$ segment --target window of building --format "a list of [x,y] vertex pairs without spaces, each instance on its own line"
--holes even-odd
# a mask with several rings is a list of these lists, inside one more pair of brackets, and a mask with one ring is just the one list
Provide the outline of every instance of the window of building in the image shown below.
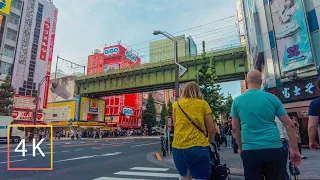
[[11,64],[9,63],[5,63],[7,62],[0,61],[0,73],[3,74],[7,74],[9,70],[9,69],[11,66]]
[[265,6],[266,5],[268,4],[268,0],[263,0]]
[[269,37],[270,45],[271,49],[275,48],[275,43],[274,32],[272,31],[269,32]]
[[320,36],[319,32],[316,32],[311,34],[311,39],[313,50],[314,58],[317,65],[318,67],[320,64]]
[[311,33],[315,31],[319,30],[319,26],[317,18],[316,12],[317,11],[313,10],[307,13],[307,17],[309,28],[309,30]]
[[11,40],[16,41],[17,37],[17,31],[13,30],[14,29],[7,28],[6,38]]
[[92,73],[96,73],[96,70],[94,69],[93,68]]
[[313,0],[305,0],[304,3],[306,12],[310,12],[311,10],[315,9],[314,3]]
[[93,67],[96,67],[96,62],[93,62]]
[[10,23],[17,25],[19,24],[20,16],[16,14],[11,12],[9,17],[8,20]]
[[12,7],[16,9],[21,10],[22,5],[22,1],[20,0],[12,0],[12,4],[11,2]]
[[10,46],[6,44],[4,46],[3,55],[9,57],[13,57],[14,55],[14,47]]

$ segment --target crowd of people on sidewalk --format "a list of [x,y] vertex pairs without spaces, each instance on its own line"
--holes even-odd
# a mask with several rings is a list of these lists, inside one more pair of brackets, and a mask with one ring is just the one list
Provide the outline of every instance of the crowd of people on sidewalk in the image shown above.
[[[247,75],[247,79],[248,91],[234,99],[231,110],[231,117],[227,124],[222,125],[215,123],[209,104],[203,98],[199,87],[197,83],[193,82],[186,84],[179,100],[173,104],[173,124],[175,128],[172,149],[173,160],[182,180],[201,179],[212,179],[212,173],[217,173],[212,170],[210,151],[211,144],[215,144],[219,150],[220,144],[225,143],[227,148],[234,148],[234,153],[239,153],[243,163],[245,180],[289,180],[288,169],[291,175],[299,175],[298,167],[306,157],[302,156],[301,145],[301,137],[299,131],[299,124],[295,116],[289,116],[280,100],[275,96],[261,90],[262,78],[261,72],[257,70],[251,70]],[[310,150],[318,150],[317,131],[319,127],[320,107],[320,97],[311,102],[309,109],[309,121],[308,125],[309,143]],[[320,77],[317,85],[320,90]]]
[[95,139],[110,138],[116,138],[134,136],[144,136],[148,135],[152,136],[153,135],[157,135],[152,131],[148,131],[144,129],[125,130],[121,129],[108,130],[90,129],[73,128],[71,129],[66,131],[65,129],[61,129],[61,130],[55,132],[55,139],[74,139],[91,138]]

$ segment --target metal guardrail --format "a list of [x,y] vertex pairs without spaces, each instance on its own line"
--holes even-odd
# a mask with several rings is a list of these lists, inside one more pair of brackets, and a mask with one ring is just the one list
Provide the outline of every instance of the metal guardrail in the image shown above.
[[[98,77],[110,75],[123,73],[125,72],[129,72],[146,69],[150,68],[157,67],[165,66],[173,64],[173,59],[169,59],[171,60],[162,61],[151,63],[146,63],[139,65],[141,66],[132,67],[116,70],[112,70],[105,72],[97,74],[84,76],[79,76],[81,77],[76,78],[76,80],[82,80],[96,78]],[[244,45],[241,45],[237,46],[230,46],[225,48],[219,49],[215,49],[208,52],[207,53],[207,57],[220,56],[218,55],[228,54],[230,51],[235,52],[239,51],[243,51]],[[201,55],[196,55],[198,56],[193,56],[179,59],[179,62],[186,62],[201,58]]]

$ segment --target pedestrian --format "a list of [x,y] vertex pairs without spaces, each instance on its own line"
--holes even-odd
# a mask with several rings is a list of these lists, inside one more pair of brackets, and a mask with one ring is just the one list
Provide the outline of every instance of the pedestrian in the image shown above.
[[[289,143],[288,142],[289,138],[287,134],[286,130],[283,124],[278,117],[275,117],[275,121],[280,135],[280,137],[283,147],[285,155],[283,158],[284,158],[285,165],[286,163],[287,165],[288,158]],[[287,169],[287,166],[286,167],[286,175],[285,180],[289,180],[290,179],[289,176]]]
[[228,120],[228,124],[225,129],[227,138],[227,148],[232,148],[232,129],[231,120]]
[[302,159],[306,159],[308,157],[303,156],[302,153],[302,145],[300,131],[300,126],[298,120],[299,119],[295,116],[293,116],[292,120],[293,120],[295,127],[297,135],[298,148],[301,155]]
[[194,82],[188,82],[185,86],[181,95],[180,100],[176,102],[172,105],[173,109],[172,115],[174,127],[175,127],[173,143],[173,149],[172,153],[174,162],[182,180],[201,179],[210,179],[211,166],[210,161],[209,144],[213,142],[216,128],[211,109],[206,101],[204,101],[198,84]]
[[[308,129],[309,141],[309,145],[310,149],[315,150],[319,149],[318,148],[318,144],[316,141],[317,132],[320,127],[320,120],[319,122],[320,114],[320,97],[316,98],[317,99],[312,100],[309,106],[309,110],[308,114],[309,116]],[[319,91],[320,91],[320,77],[317,81],[316,85]],[[320,132],[319,133],[320,135]]]
[[284,159],[286,156],[280,137],[279,131],[275,122],[276,115],[284,125],[288,134],[291,154],[291,161],[295,167],[299,166],[301,162],[301,156],[298,150],[297,143],[297,138],[293,121],[289,117],[280,100],[275,96],[269,93],[260,90],[262,82],[262,75],[260,71],[256,70],[251,70],[247,75],[247,79],[248,91],[234,99],[232,106],[232,120],[233,134],[238,145],[238,150],[242,158],[244,170],[244,175],[246,180],[284,180],[286,177],[286,165]]

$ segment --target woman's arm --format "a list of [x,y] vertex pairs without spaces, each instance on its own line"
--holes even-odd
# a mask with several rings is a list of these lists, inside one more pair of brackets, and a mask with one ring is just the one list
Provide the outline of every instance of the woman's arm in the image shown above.
[[208,135],[208,139],[209,143],[213,142],[215,136],[216,130],[216,124],[213,119],[212,116],[211,112],[209,115],[208,113],[205,117],[205,124],[207,129]]

